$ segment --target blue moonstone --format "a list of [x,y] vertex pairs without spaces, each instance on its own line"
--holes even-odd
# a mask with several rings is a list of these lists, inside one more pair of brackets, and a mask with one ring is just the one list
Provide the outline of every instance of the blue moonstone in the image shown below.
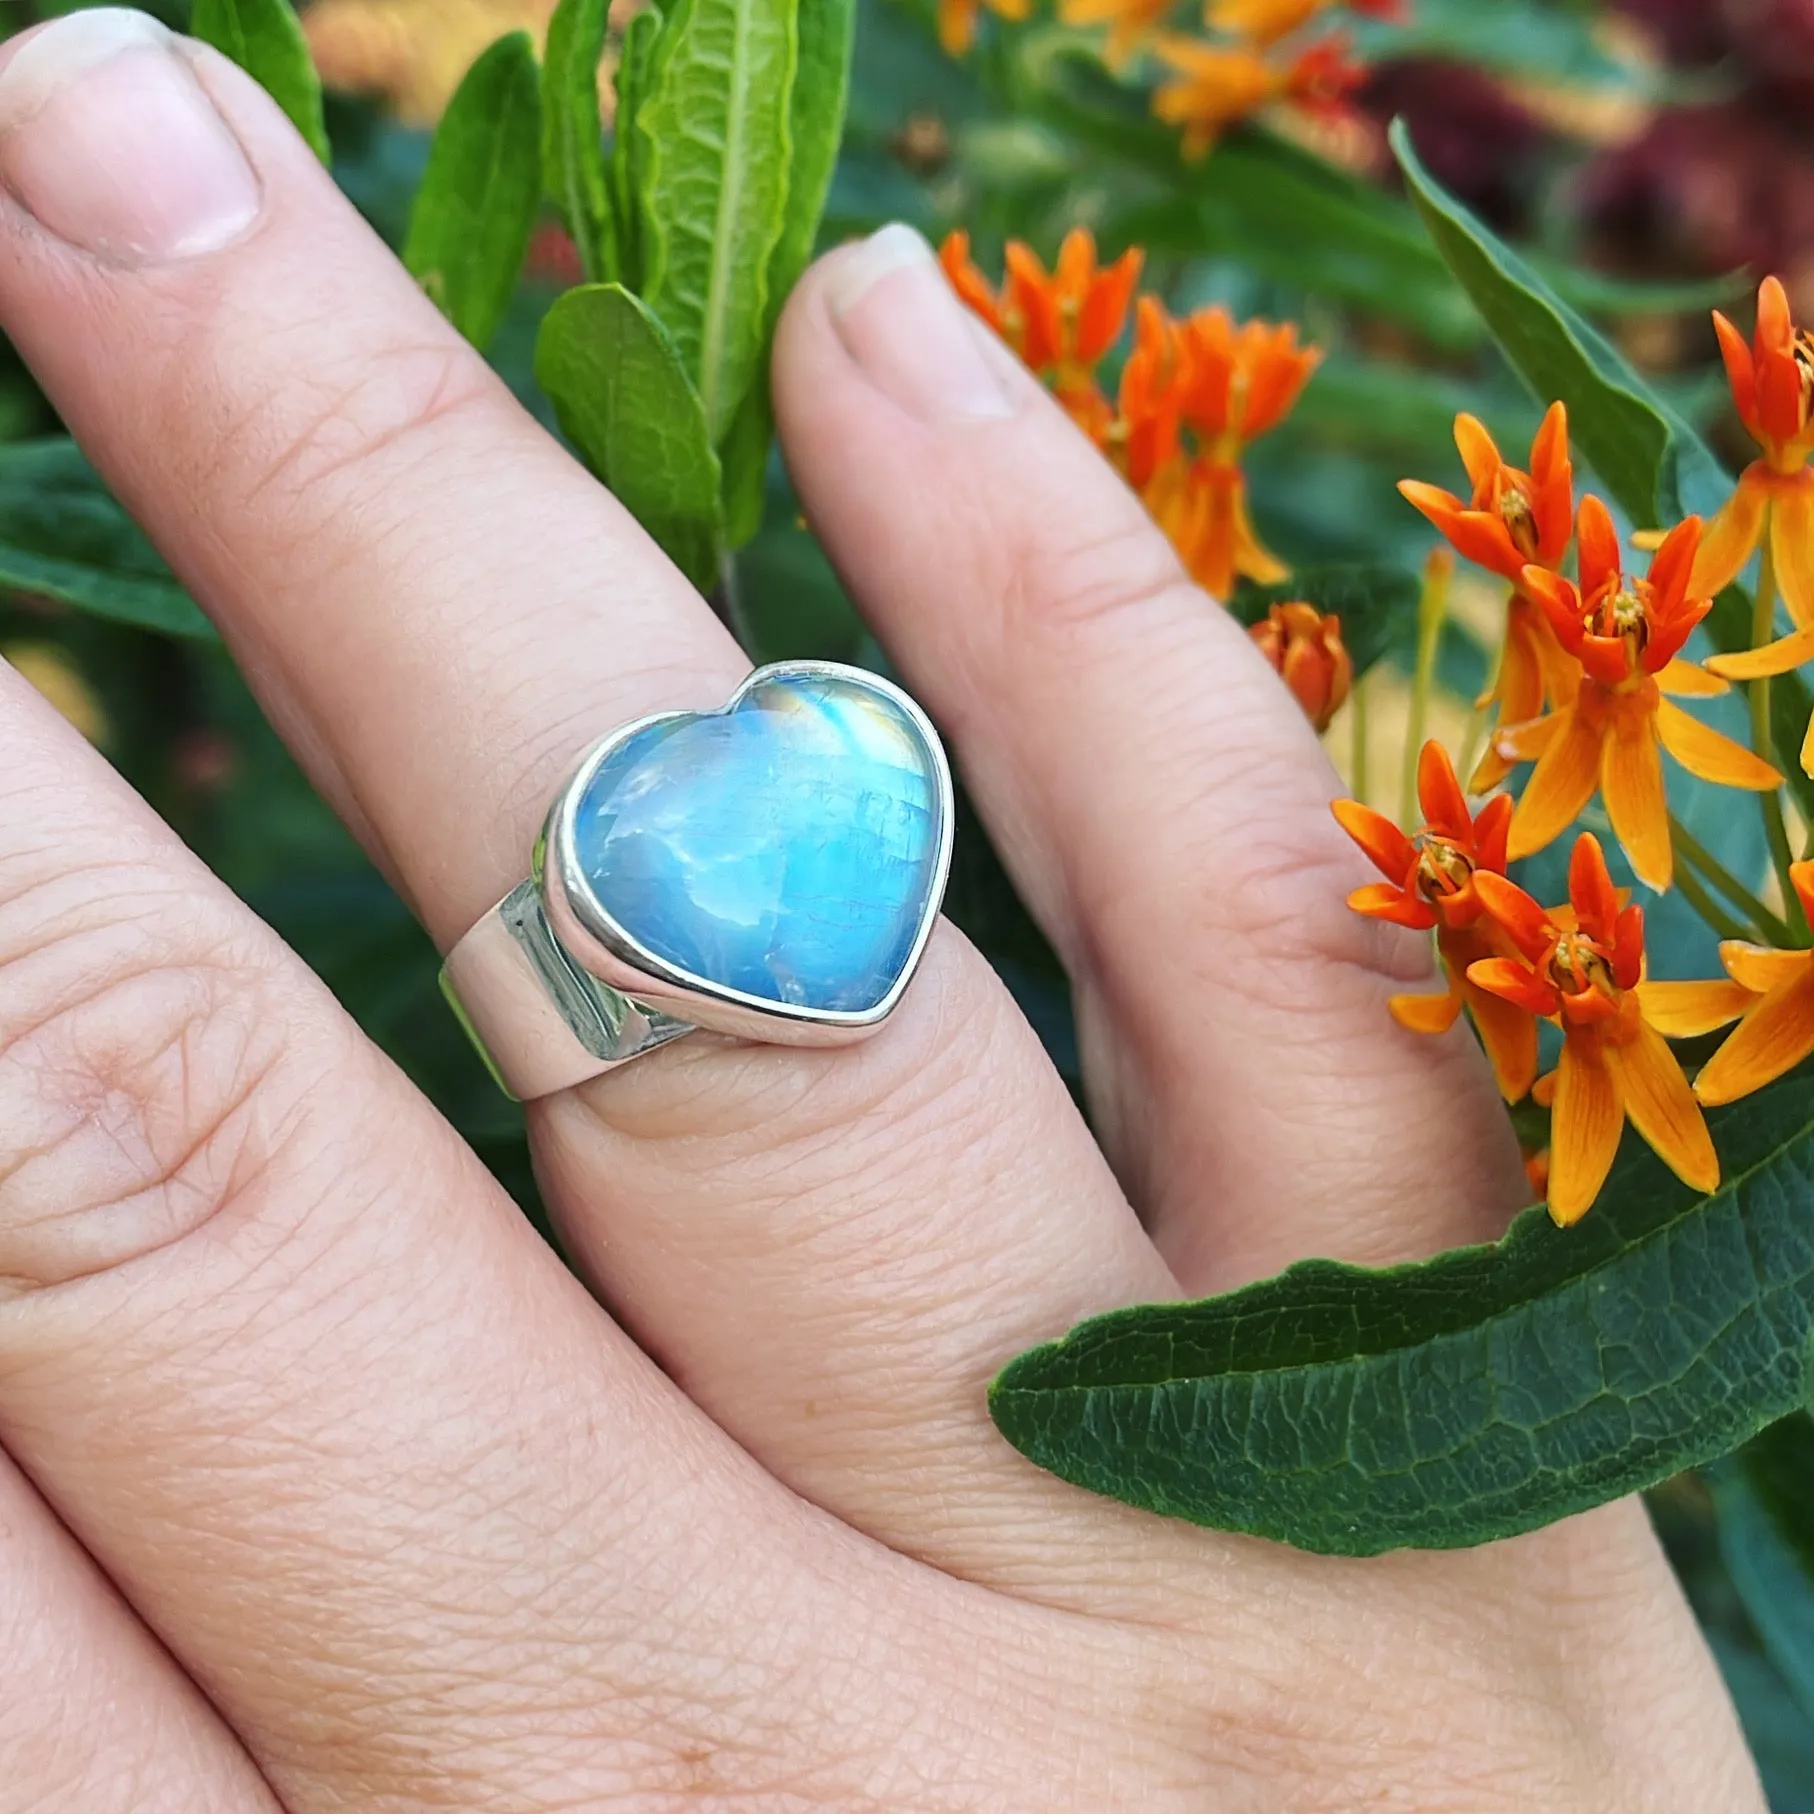
[[883,1001],[908,966],[938,879],[942,802],[938,763],[919,727],[892,698],[859,678],[783,672],[762,678],[727,711],[676,718],[634,733],[599,765],[577,804],[573,850],[600,906],[633,940],[683,972],[762,1000],[825,1011],[865,1012]]

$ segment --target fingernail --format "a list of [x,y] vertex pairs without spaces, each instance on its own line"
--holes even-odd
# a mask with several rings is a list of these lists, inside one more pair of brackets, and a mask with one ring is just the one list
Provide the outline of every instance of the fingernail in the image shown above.
[[0,71],[0,181],[46,230],[87,252],[122,263],[151,263],[203,254],[232,241],[255,219],[260,200],[258,183],[238,143],[195,76],[173,34],[145,14],[117,7],[71,12],[26,40]]
[[1015,414],[1016,402],[995,372],[980,339],[988,331],[970,317],[952,291],[926,240],[910,227],[897,222],[841,253],[828,275],[828,300],[835,327],[848,352],[875,385],[908,411],[926,421],[999,418]]

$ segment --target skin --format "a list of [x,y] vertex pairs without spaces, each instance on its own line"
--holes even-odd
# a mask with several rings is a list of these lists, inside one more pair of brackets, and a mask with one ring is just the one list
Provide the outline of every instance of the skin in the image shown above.
[[[1494,1233],[1521,1196],[1516,1154],[1475,1048],[1397,1031],[1383,1004],[1427,963],[1416,942],[1343,912],[1367,867],[1329,819],[1334,780],[1297,708],[1098,457],[895,237],[831,255],[791,301],[774,369],[785,452],[815,526],[900,671],[941,722],[999,846],[1075,978],[1099,1147],[991,970],[945,925],[897,1016],[862,1048],[805,1054],[696,1036],[530,1111],[541,1180],[584,1285],[542,1245],[479,1164],[308,974],[19,678],[0,668],[0,1444],[0,1811],[466,1809],[992,1814],[1761,1809],[1730,1705],[1637,1503],[1474,1552],[1331,1561],[1135,1514],[1049,1480],[993,1434],[983,1387],[1005,1356],[1107,1306],[1224,1288],[1315,1252],[1379,1262]],[[179,257],[96,253],[73,241],[17,124],[0,122],[0,319],[87,450],[210,613],[298,757],[444,945],[519,878],[540,812],[576,752],[630,715],[720,702],[745,664],[706,606],[428,306],[261,93],[222,60],[175,47],[254,171],[257,211],[225,243]],[[138,103],[123,59],[100,79],[115,122]]]

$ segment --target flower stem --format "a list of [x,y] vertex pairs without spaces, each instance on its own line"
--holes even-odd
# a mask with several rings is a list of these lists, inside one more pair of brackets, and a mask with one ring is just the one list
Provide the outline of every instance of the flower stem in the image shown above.
[[[1808,922],[1791,877],[1792,854],[1779,789],[1760,794],[1766,838],[1782,889],[1789,926],[1799,935],[1793,942],[1806,945],[1809,934]],[[1774,638],[1776,591],[1772,545],[1772,525],[1766,516],[1761,539],[1761,558],[1752,620],[1752,646],[1763,647]],[[1771,720],[1771,680],[1766,676],[1749,682],[1752,750],[1765,760],[1776,762]]]
[[1408,827],[1419,823],[1417,784],[1419,760],[1425,738],[1426,718],[1440,636],[1447,612],[1449,588],[1455,560],[1446,548],[1437,548],[1426,559],[1418,611],[1418,644],[1402,768],[1400,824]]
[[[1773,912],[1698,841],[1674,815],[1670,816],[1670,831],[1675,850],[1683,865],[1682,874],[1695,884],[1683,883],[1683,894],[1699,914],[1725,936],[1739,936],[1760,940],[1788,948],[1796,943],[1789,925]],[[1750,923],[1749,930],[1729,932],[1708,916],[1695,896],[1705,883],[1720,892]],[[1733,923],[1720,911],[1727,924]]]
[[1351,768],[1350,781],[1354,798],[1364,803],[1368,802],[1369,732],[1367,701],[1367,673],[1356,676],[1350,695]]
[[1677,888],[1693,910],[1720,938],[1756,942],[1756,928],[1744,926],[1722,908],[1689,867],[1683,866],[1677,870],[1674,880]]

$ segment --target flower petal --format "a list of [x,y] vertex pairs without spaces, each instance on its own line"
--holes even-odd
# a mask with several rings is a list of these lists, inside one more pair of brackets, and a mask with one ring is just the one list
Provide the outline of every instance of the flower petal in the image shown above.
[[1750,346],[1738,329],[1719,310],[1713,310],[1712,317],[1734,403],[1748,430],[1757,433],[1755,368]]
[[1499,794],[1486,801],[1474,821],[1475,861],[1478,868],[1503,875],[1506,865],[1506,848],[1510,822],[1515,804],[1510,794]]
[[[1558,727],[1538,761],[1515,812],[1508,841],[1508,854],[1514,860],[1527,856],[1549,845],[1573,823],[1592,797],[1599,780],[1602,737],[1600,729],[1586,721],[1575,707],[1554,715],[1566,721]],[[1507,748],[1503,738],[1498,747]]]
[[1700,1107],[1678,1061],[1660,1033],[1640,1020],[1629,1039],[1607,1042],[1605,1057],[1623,1096],[1625,1112],[1639,1132],[1678,1177],[1696,1191],[1709,1192],[1717,1187],[1720,1175],[1719,1163]]
[[1720,961],[1730,977],[1755,994],[1766,994],[1792,980],[1814,963],[1814,952],[1758,945],[1738,940],[1725,940],[1719,946]]
[[1341,826],[1388,880],[1402,884],[1416,860],[1416,851],[1410,839],[1386,816],[1356,800],[1342,799],[1331,803],[1332,813]]
[[1526,965],[1504,958],[1485,958],[1468,965],[1466,980],[1473,989],[1489,994],[1533,1015],[1547,1015],[1556,1012],[1559,998],[1554,988]]
[[1656,727],[1651,713],[1638,698],[1620,699],[1620,709],[1612,714],[1603,746],[1600,779],[1602,796],[1617,838],[1638,878],[1659,891],[1669,888],[1673,875],[1673,853]]
[[1483,909],[1511,940],[1514,946],[1532,962],[1544,956],[1556,929],[1556,918],[1523,889],[1502,876],[1487,872],[1477,872],[1474,878],[1474,889]]
[[1438,740],[1426,740],[1419,754],[1417,769],[1417,792],[1426,823],[1439,835],[1460,842],[1472,840],[1473,821],[1447,751]]
[[1606,505],[1596,496],[1589,494],[1583,498],[1579,507],[1577,524],[1580,592],[1591,599],[1608,580],[1616,579],[1622,570],[1622,556],[1618,534]]
[[1525,558],[1516,548],[1503,521],[1495,515],[1465,507],[1460,500],[1437,487],[1413,480],[1402,480],[1397,487],[1403,496],[1426,516],[1465,559],[1511,579],[1517,579]]
[[1660,691],[1676,697],[1718,697],[1729,691],[1726,680],[1698,665],[1678,657],[1672,660],[1653,677]]
[[1814,1050],[1814,970],[1809,970],[1761,999],[1698,1075],[1694,1091],[1703,1104],[1715,1105],[1734,1101],[1783,1075]]
[[1556,1075],[1551,1131],[1551,1167],[1548,1202],[1552,1219],[1564,1227],[1578,1221],[1592,1205],[1616,1156],[1625,1115],[1618,1081],[1605,1061],[1601,1040],[1597,1035],[1567,1037]]
[[1801,628],[1814,627],[1814,478],[1802,474],[1804,481],[1777,493],[1770,509],[1770,534],[1774,573],[1781,596],[1793,622]]
[[1686,981],[1642,981],[1635,990],[1644,1019],[1661,1034],[1671,1038],[1692,1038],[1717,1030],[1742,1016],[1757,1000],[1756,993],[1730,978]]
[[1406,1030],[1421,1034],[1434,1035],[1445,1033],[1452,1027],[1459,1016],[1462,1004],[1459,994],[1451,990],[1440,994],[1400,994],[1390,998],[1388,1007],[1394,1021]]
[[1478,418],[1466,412],[1456,415],[1453,426],[1455,442],[1477,499],[1488,495],[1503,465],[1502,457],[1489,431]]
[[1435,926],[1437,917],[1433,909],[1416,895],[1397,885],[1389,883],[1375,883],[1362,886],[1347,895],[1346,905],[1357,914],[1417,930],[1428,930]]
[[1782,774],[1756,754],[1699,721],[1664,697],[1658,699],[1655,709],[1656,729],[1664,747],[1690,774],[1714,784],[1765,792],[1782,784]]
[[1730,498],[1706,526],[1697,552],[1689,586],[1690,593],[1698,597],[1712,597],[1733,582],[1757,550],[1769,493],[1748,468]]
[[1814,630],[1798,628],[1785,637],[1751,650],[1718,655],[1709,658],[1706,665],[1710,672],[1727,679],[1745,681],[1773,677],[1790,672],[1814,659]]
[[1534,1082],[1538,1061],[1537,1019],[1533,1011],[1482,988],[1467,977],[1462,985],[1470,1014],[1504,1101],[1516,1104],[1528,1094]]

